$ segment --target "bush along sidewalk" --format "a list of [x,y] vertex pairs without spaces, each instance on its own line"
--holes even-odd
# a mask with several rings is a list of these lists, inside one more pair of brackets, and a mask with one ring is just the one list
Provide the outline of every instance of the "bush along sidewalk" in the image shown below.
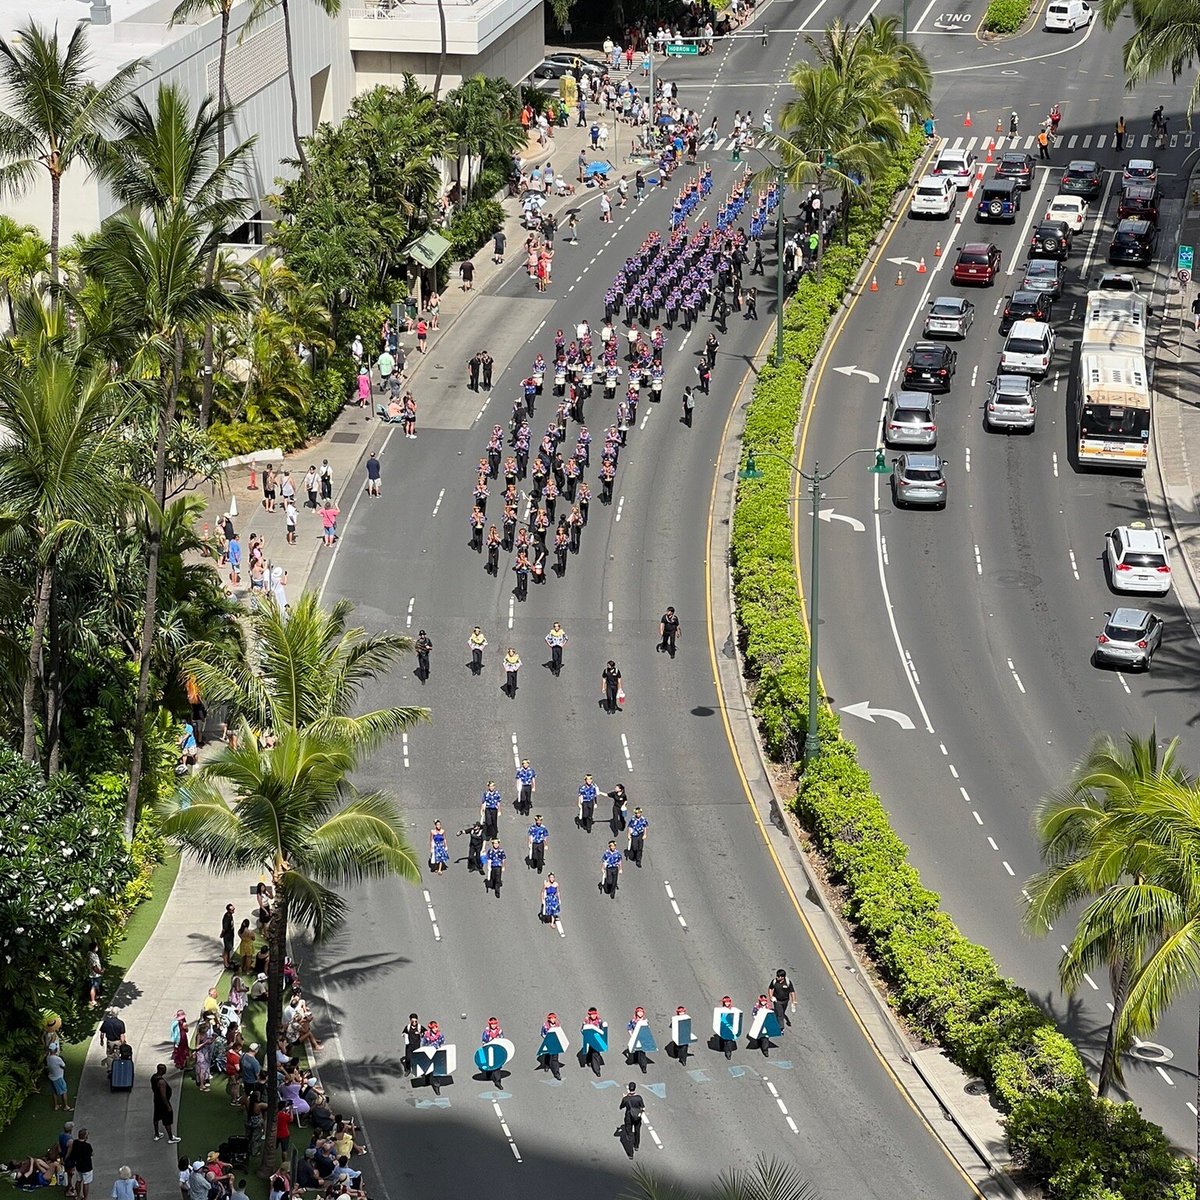
[[1028,19],[1032,8],[1032,0],[991,0],[985,12],[981,27],[983,31],[1001,34],[1012,34],[1020,30]]
[[[1117,1104],[1095,1097],[1078,1051],[1023,989],[1001,975],[989,951],[966,940],[907,860],[907,847],[891,829],[886,811],[833,711],[821,709],[822,756],[800,781],[793,809],[844,898],[843,913],[890,990],[890,1001],[920,1038],[941,1046],[960,1068],[987,1081],[993,1104],[1003,1112],[1013,1161],[1053,1200],[1182,1200],[1193,1195],[1190,1164],[1173,1153],[1162,1130],[1142,1118],[1132,1104]],[[792,540],[791,473],[782,463],[761,454],[756,463],[764,477],[739,484],[732,530],[732,572],[744,663],[765,748],[774,761],[792,765],[801,754],[807,715],[808,638],[798,607]],[[821,282],[805,275],[785,311],[784,361],[763,366],[747,411],[743,445],[792,459],[805,381],[833,318],[921,150],[916,139],[852,218],[849,247],[829,247]]]

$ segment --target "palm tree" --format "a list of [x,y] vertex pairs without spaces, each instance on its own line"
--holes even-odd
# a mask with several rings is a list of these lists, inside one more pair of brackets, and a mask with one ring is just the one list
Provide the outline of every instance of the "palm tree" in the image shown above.
[[1077,766],[1068,784],[1041,800],[1034,822],[1046,868],[1026,884],[1031,900],[1024,919],[1027,930],[1041,937],[1067,912],[1088,901],[1078,918],[1075,935],[1060,961],[1059,972],[1063,991],[1073,996],[1090,970],[1108,967],[1114,1006],[1099,1072],[1098,1091],[1103,1096],[1122,1079],[1121,1056],[1130,1042],[1123,1025],[1129,989],[1147,958],[1157,949],[1160,937],[1155,913],[1161,896],[1154,879],[1159,852],[1147,838],[1143,809],[1144,796],[1168,785],[1188,787],[1188,776],[1178,764],[1179,738],[1160,749],[1155,731],[1142,738],[1127,733],[1124,748],[1107,735],[1100,736]]
[[[1200,53],[1200,8],[1194,0],[1120,0],[1099,0],[1099,14],[1106,27],[1111,28],[1127,10],[1131,9],[1136,31],[1123,47],[1123,63],[1128,89],[1169,70],[1174,83],[1187,71],[1191,72]],[[1200,101],[1200,74],[1193,81],[1186,110],[1189,120]]]
[[43,652],[61,555],[104,535],[104,517],[130,489],[120,478],[124,455],[121,433],[134,408],[124,386],[114,381],[106,364],[87,366],[66,349],[52,343],[42,345],[28,366],[10,363],[0,374],[0,425],[7,435],[0,447],[0,494],[4,499],[0,520],[6,550],[25,548],[37,565],[22,701],[22,756],[31,763],[38,762],[38,718],[46,730],[57,727],[57,713],[38,708],[38,695],[44,675]]
[[639,1166],[634,1167],[634,1184],[622,1196],[622,1200],[816,1200],[817,1194],[812,1184],[789,1164],[761,1155],[755,1160],[753,1168],[737,1167],[722,1173],[712,1187],[697,1192],[661,1181],[654,1173]]
[[[290,15],[289,0],[252,0],[250,11],[243,26],[241,38],[245,38],[260,22],[278,6],[282,10],[285,39],[287,70],[291,109],[291,121],[294,143],[302,177],[307,182],[309,175],[309,167],[299,129],[299,109],[296,86],[293,41]],[[342,0],[314,0],[315,4],[331,19],[339,14]]]
[[[210,702],[224,702],[244,722],[237,751],[225,751],[202,771],[199,788],[186,788],[187,810],[176,801],[164,832],[176,835],[219,870],[258,865],[270,873],[276,890],[276,916],[272,921],[267,1044],[274,1048],[281,1006],[279,992],[288,923],[293,917],[320,937],[337,926],[342,904],[327,888],[388,872],[416,880],[416,860],[389,801],[377,795],[356,799],[344,780],[363,755],[429,715],[427,710],[400,706],[358,713],[358,700],[365,685],[381,676],[400,655],[412,652],[411,639],[395,635],[369,635],[361,628],[347,628],[353,605],[343,600],[324,611],[313,592],[304,592],[289,613],[268,599],[248,618],[251,656],[208,648],[184,664]],[[269,1079],[266,1163],[273,1161],[277,1088]],[[236,796],[232,815],[222,796],[208,782],[227,781]],[[259,750],[254,731],[272,730],[277,740],[273,750]]]
[[33,225],[21,225],[8,216],[0,215],[0,286],[3,292],[10,328],[16,329],[15,297],[32,289],[38,278],[46,271],[50,247],[40,237]]
[[63,176],[76,159],[89,168],[95,167],[101,154],[103,125],[126,97],[135,76],[145,64],[140,58],[120,69],[106,84],[99,86],[90,81],[91,59],[87,45],[86,25],[76,25],[65,48],[60,46],[57,28],[49,33],[31,19],[11,40],[0,39],[0,88],[5,94],[5,105],[0,115],[0,194],[19,195],[27,191],[43,168],[48,173],[51,187],[50,271],[52,284],[57,284],[61,209],[61,184]]
[[435,101],[439,98],[447,50],[447,27],[444,6],[444,0],[437,0],[437,7],[440,36],[440,48],[437,71],[432,89],[432,94]]
[[[793,69],[789,81],[796,94],[783,107],[780,121],[781,133],[764,136],[766,141],[780,156],[787,181],[797,188],[811,183],[822,196],[829,185],[838,189],[846,205],[851,196],[866,193],[870,180],[884,169],[890,160],[890,150],[903,136],[901,124],[889,107],[868,89],[856,92],[839,78],[833,67],[802,64]],[[820,279],[824,239],[817,239],[816,273]],[[765,178],[771,179],[774,172],[765,172]]]
[[[449,93],[440,106],[448,133],[455,139],[457,160],[456,178],[464,200],[471,197],[477,176],[472,174],[472,158],[478,158],[481,171],[487,159],[507,160],[526,140],[519,122],[519,99],[508,81],[489,79],[477,74]],[[464,158],[466,165],[466,183],[462,182]]]
[[[278,727],[273,746],[261,749],[250,721],[242,720],[237,747],[225,745],[160,810],[162,832],[211,869],[220,872],[260,872],[268,877],[275,897],[267,935],[269,949],[266,1046],[271,1063],[280,1034],[283,970],[289,935],[296,926],[307,930],[320,942],[340,928],[346,914],[345,888],[365,880],[396,876],[413,883],[420,878],[417,853],[409,843],[396,805],[383,793],[358,794],[347,778],[359,766],[365,743],[346,735],[357,718],[346,716],[339,727]],[[264,1174],[274,1168],[276,1152],[275,1120],[278,1109],[278,1075],[273,1069],[267,1071],[266,1143],[263,1155]]]

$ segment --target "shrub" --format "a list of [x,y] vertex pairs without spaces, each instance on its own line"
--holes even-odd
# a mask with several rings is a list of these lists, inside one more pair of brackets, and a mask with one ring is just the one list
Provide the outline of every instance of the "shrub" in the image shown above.
[[[1015,1160],[1030,1171],[1052,1200],[1179,1200],[1188,1165],[1172,1155],[1161,1130],[1142,1119],[1131,1105],[1120,1106],[1093,1097],[1079,1053],[1023,990],[1001,975],[989,951],[965,939],[907,859],[908,849],[895,833],[852,744],[842,737],[837,713],[821,709],[822,754],[803,776],[793,806],[832,878],[845,893],[843,913],[889,986],[892,1002],[921,1037],[940,1044],[954,1062],[988,1082],[993,1102],[1007,1116],[1007,1133]],[[763,477],[739,484],[731,535],[733,590],[753,705],[766,750],[777,761],[791,765],[801,754],[807,719],[808,638],[798,607],[791,524],[793,473],[782,463],[763,454],[756,463]],[[849,252],[833,245],[823,257],[824,279],[805,276],[785,310],[784,360],[762,367],[746,414],[744,444],[791,460],[806,376],[843,297],[920,151],[916,135],[868,200],[851,214]]]
[[1022,27],[1030,15],[1032,0],[991,0],[984,15],[981,27],[984,31],[999,33],[1015,33]]
[[331,427],[343,408],[350,391],[349,377],[336,366],[329,366],[317,372],[313,385],[313,389],[305,414],[305,432],[309,439],[319,437]]
[[285,451],[304,445],[305,439],[299,425],[295,420],[289,418],[284,420],[229,424],[214,421],[207,432],[221,460],[280,446]]
[[490,196],[469,202],[455,214],[446,233],[452,244],[454,257],[459,259],[470,258],[489,241],[498,229],[503,226],[505,215],[501,204]]

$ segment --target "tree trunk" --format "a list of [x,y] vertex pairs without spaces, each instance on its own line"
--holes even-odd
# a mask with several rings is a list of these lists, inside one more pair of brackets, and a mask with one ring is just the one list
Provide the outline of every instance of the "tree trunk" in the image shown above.
[[436,103],[439,96],[442,81],[447,50],[447,28],[443,0],[437,0],[437,6],[440,34],[440,50],[437,73],[432,89],[433,97]]
[[[1193,1166],[1194,1178],[1195,1200],[1200,1200],[1200,1115],[1197,1114],[1196,1155],[1196,1160]],[[1200,1070],[1196,1071],[1196,1108],[1200,1114]],[[1200,1021],[1198,1021],[1197,1062],[1200,1066]]]
[[286,891],[275,883],[275,906],[267,932],[269,950],[266,1043],[264,1059],[264,1073],[267,1083],[267,1110],[265,1119],[264,1142],[260,1174],[268,1178],[275,1168],[278,1148],[276,1123],[279,1106],[278,1074],[274,1068],[276,1048],[280,1033],[283,993],[283,966],[287,946],[288,902]]
[[27,662],[27,672],[22,695],[23,726],[22,757],[29,763],[38,763],[37,720],[37,698],[42,669],[43,649],[53,586],[54,556],[52,555],[39,573]]
[[1119,1080],[1121,1075],[1119,1059],[1119,1050],[1115,1041],[1115,1030],[1124,1008],[1132,972],[1130,962],[1123,956],[1111,981],[1113,1002],[1113,1011],[1108,1028],[1098,1081],[1098,1093],[1102,1098],[1106,1097],[1114,1081]]
[[168,369],[165,379],[165,401],[160,412],[157,434],[153,483],[153,496],[159,511],[149,515],[146,552],[147,573],[143,618],[139,648],[139,674],[133,726],[130,778],[125,817],[125,837],[131,842],[135,828],[143,768],[146,719],[149,701],[151,661],[156,627],[158,578],[162,544],[162,518],[167,488],[166,458],[169,435],[175,421],[183,353],[183,332],[175,331],[175,361]]
[[45,695],[45,734],[47,777],[52,778],[60,771],[62,743],[61,732],[62,696],[63,692],[60,605],[57,591],[52,591],[47,640],[49,665],[46,672]]
[[307,182],[310,174],[308,161],[302,143],[299,131],[298,104],[295,76],[293,43],[288,0],[281,0],[284,23],[287,71],[291,105],[291,121],[294,142],[303,179]]
[[50,271],[52,287],[58,283],[59,275],[58,271],[61,209],[61,175],[52,168],[51,173],[52,205],[52,216],[50,246]]

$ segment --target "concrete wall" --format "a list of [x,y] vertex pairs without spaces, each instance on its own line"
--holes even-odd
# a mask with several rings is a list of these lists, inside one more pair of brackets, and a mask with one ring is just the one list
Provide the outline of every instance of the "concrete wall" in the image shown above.
[[[533,8],[475,57],[447,53],[443,75],[443,93],[475,74],[504,77],[515,83],[530,73],[544,57],[545,42],[542,3]],[[439,53],[435,51],[400,51],[384,49],[362,49],[363,41],[356,36],[353,53],[356,92],[362,93],[380,84],[396,84],[405,72],[411,72],[423,86],[431,88],[437,74]]]

